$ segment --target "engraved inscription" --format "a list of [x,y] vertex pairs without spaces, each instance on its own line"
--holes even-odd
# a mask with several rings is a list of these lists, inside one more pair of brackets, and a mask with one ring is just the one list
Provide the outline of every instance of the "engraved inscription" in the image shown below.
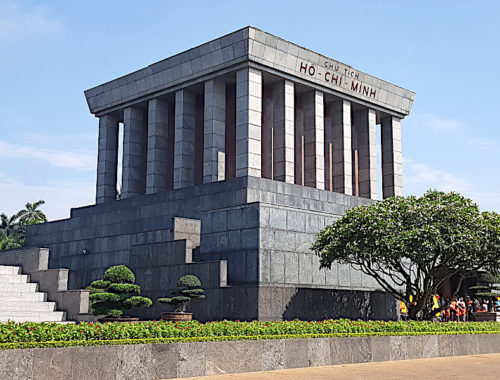
[[377,99],[377,88],[360,80],[360,74],[351,68],[337,62],[325,61],[323,66],[315,65],[305,61],[299,61],[297,65],[297,71],[306,76],[317,80],[323,82],[330,87],[334,89],[340,87],[347,91],[352,92],[371,99]]

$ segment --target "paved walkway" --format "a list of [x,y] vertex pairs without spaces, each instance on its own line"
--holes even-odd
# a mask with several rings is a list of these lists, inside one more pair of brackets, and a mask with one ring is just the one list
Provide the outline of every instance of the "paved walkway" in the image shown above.
[[477,355],[414,360],[394,361],[370,363],[341,365],[324,367],[302,368],[297,369],[235,374],[200,377],[188,379],[209,380],[317,380],[348,380],[367,379],[371,380],[428,379],[450,379],[457,380],[461,379],[474,380],[500,379],[500,354]]

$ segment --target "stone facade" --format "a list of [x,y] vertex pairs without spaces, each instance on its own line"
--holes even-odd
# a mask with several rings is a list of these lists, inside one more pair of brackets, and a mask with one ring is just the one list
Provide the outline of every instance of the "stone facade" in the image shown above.
[[[0,350],[0,378],[13,380],[36,379],[76,379],[80,380],[93,379],[155,379],[179,378],[277,370],[285,369],[376,362],[432,358],[453,356],[500,353],[500,334],[477,334],[470,335],[375,336],[343,338],[285,339],[207,342],[173,343],[138,345],[25,349],[8,349]],[[276,374],[276,378],[285,376]]]
[[[52,250],[50,265],[71,268],[70,287],[81,288],[100,277],[109,265],[130,264],[146,294],[155,297],[166,296],[181,274],[198,274],[207,290],[207,301],[193,308],[201,320],[228,318],[255,319],[325,318],[329,317],[396,318],[393,299],[379,292],[373,280],[346,266],[336,265],[329,271],[319,270],[319,261],[310,249],[317,233],[351,207],[367,204],[378,198],[376,128],[381,124],[382,148],[382,192],[384,197],[402,194],[401,151],[401,121],[410,111],[415,94],[250,26],[84,92],[91,112],[99,118],[99,148],[95,205],[72,210],[70,219],[28,227],[27,245],[48,247]],[[119,128],[123,128],[122,194],[120,202],[116,200]],[[155,306],[142,315],[157,318],[161,307]],[[346,306],[350,298],[354,307]]]

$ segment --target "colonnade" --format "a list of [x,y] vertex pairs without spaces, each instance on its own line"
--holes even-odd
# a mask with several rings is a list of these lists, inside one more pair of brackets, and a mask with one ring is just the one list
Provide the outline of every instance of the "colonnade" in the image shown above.
[[[281,78],[268,84],[263,83],[263,73],[250,67],[236,72],[235,81],[230,85],[221,77],[205,81],[202,91],[197,92],[188,88],[178,90],[171,101],[155,97],[144,104],[125,108],[121,111],[99,116],[99,134],[96,203],[102,203],[116,199],[119,122],[123,123],[122,199],[205,183],[220,181],[230,177],[255,176],[374,199],[378,199],[376,137],[377,114],[375,110],[344,99],[329,97],[327,101],[323,92],[313,89],[298,88],[294,82]],[[380,113],[382,160],[382,183],[383,197],[402,195],[401,123],[399,118]]]

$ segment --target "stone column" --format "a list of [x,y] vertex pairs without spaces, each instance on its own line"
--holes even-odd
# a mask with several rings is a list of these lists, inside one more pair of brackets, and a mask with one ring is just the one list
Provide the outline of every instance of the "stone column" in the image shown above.
[[225,180],[225,146],[226,124],[225,118],[226,114],[226,88],[225,83],[221,80],[210,80],[205,83],[204,127],[204,144],[203,167],[203,183],[207,183]]
[[167,180],[168,154],[168,122],[169,118],[167,102],[159,99],[153,99],[149,101],[148,110],[148,140],[147,163],[146,190],[146,194],[151,194],[167,190]]
[[181,188],[194,185],[195,165],[195,126],[196,96],[194,93],[187,90],[181,90],[176,92],[175,97],[175,137],[174,160],[174,189]]
[[110,115],[104,115],[99,118],[98,156],[96,191],[96,203],[98,204],[117,199],[116,198],[117,173],[118,157],[118,119]]
[[236,83],[226,85],[226,136],[225,153],[226,169],[225,178],[232,178],[236,176]]
[[383,198],[403,195],[402,180],[402,158],[401,135],[401,120],[398,118],[389,116],[381,120],[382,163],[382,182]]
[[249,176],[261,177],[261,145],[262,89],[262,75],[260,71],[250,68],[237,71],[236,89],[236,177]]
[[356,144],[358,152],[358,162],[359,196],[376,200],[378,196],[377,193],[377,170],[376,147],[376,115],[374,110],[366,108],[355,112],[353,116],[353,126],[356,130],[357,139]]
[[145,119],[143,110],[137,107],[129,107],[124,110],[124,124],[122,178],[122,199],[126,199],[132,197],[144,194],[145,190],[147,147]]
[[262,135],[261,144],[261,160],[262,168],[261,177],[264,178],[273,179],[274,167],[273,159],[274,133],[273,106],[273,88],[264,83],[262,89],[262,114],[261,137]]
[[290,183],[294,183],[294,83],[290,81],[286,80],[275,85],[273,92],[274,145],[273,150],[273,157],[274,179]]
[[305,147],[305,185],[320,189],[324,189],[324,114],[323,93],[317,91],[313,91],[304,95],[304,125]]
[[295,168],[294,172],[295,180],[295,184],[305,186],[304,167],[304,119],[303,96],[295,96],[295,109],[294,122],[295,126],[294,133],[294,138],[295,142],[294,146],[295,150],[294,154],[295,162]]
[[333,152],[333,191],[349,195],[353,195],[352,180],[351,125],[351,103],[345,100],[341,100],[332,104],[333,109],[332,124]]

